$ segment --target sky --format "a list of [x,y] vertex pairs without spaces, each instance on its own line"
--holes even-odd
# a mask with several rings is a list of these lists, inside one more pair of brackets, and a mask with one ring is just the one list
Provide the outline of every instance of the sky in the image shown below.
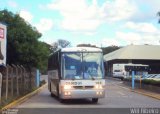
[[37,28],[38,31],[42,33],[42,36],[39,41],[43,41],[49,44],[53,44],[55,42],[59,39],[63,39],[71,42],[72,47],[78,44],[82,44],[82,43],[95,45],[99,47],[105,47],[114,45],[118,46],[135,45],[141,45],[145,44],[154,45],[160,45],[160,24],[158,24],[158,19],[157,12],[160,11],[160,0],[24,0],[26,1],[20,0],[0,0],[0,10],[7,9],[13,13],[17,13],[28,22],[33,26]]

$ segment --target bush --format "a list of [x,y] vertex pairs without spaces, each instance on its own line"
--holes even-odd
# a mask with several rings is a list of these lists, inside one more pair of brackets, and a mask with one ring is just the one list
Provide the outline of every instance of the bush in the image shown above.
[[142,80],[142,83],[150,85],[154,85],[160,87],[160,80],[147,79],[143,79],[145,80]]
[[43,80],[40,82],[40,86],[44,85],[46,82],[47,81]]
[[[147,79],[143,79],[145,80],[142,80],[142,84],[152,85],[160,87],[160,80]],[[128,81],[131,82],[132,80],[132,78],[125,78],[124,81]],[[135,80],[136,83],[140,83],[140,80]]]

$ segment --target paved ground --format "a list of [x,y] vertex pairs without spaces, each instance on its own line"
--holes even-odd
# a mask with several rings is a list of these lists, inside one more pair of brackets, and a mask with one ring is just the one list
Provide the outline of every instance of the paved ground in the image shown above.
[[24,103],[19,106],[19,107],[30,108],[50,108],[73,107],[77,108],[82,107],[80,108],[84,107],[84,109],[87,105],[87,107],[96,108],[102,107],[113,108],[121,108],[140,107],[160,107],[160,101],[153,98],[148,97],[143,95],[132,92],[127,88],[123,86],[122,81],[118,80],[107,79],[106,82],[106,97],[102,99],[100,99],[98,104],[92,104],[91,100],[90,99],[78,100],[69,100],[65,103],[61,103],[55,98],[51,97],[47,87],[42,90],[38,95],[34,96],[30,99],[28,100]]
[[[20,114],[45,114],[43,113],[50,114],[76,114],[95,114],[99,113],[100,114],[108,112],[113,114],[117,114],[121,112],[123,112],[128,111],[127,114],[129,113],[131,108],[138,108],[137,110],[141,110],[139,108],[156,108],[160,108],[160,100],[159,100],[149,97],[133,92],[129,89],[124,86],[122,82],[123,81],[118,80],[108,79],[106,81],[106,97],[102,99],[99,100],[98,104],[93,104],[91,101],[91,99],[87,99],[81,100],[82,99],[76,100],[66,100],[68,101],[64,103],[60,103],[56,98],[51,97],[49,92],[47,88],[47,86],[38,94],[29,99],[20,105],[15,108],[20,108],[24,110],[21,110]],[[115,113],[111,111],[116,111]],[[160,110],[158,109],[159,111],[160,114]],[[44,77],[43,77],[44,79],[46,78]]]

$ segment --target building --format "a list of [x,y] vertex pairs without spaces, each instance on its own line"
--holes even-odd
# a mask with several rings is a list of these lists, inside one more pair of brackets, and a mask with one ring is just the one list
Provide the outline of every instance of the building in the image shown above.
[[142,64],[149,65],[150,71],[149,69],[149,73],[160,73],[160,45],[131,45],[127,46],[123,48],[121,48],[115,51],[108,54],[104,55],[105,66],[106,72],[107,75],[111,75],[112,71],[113,64],[118,63],[125,63]]
[[7,33],[7,29],[6,25],[5,25],[1,23],[0,24],[0,66],[6,65],[6,53],[7,41],[7,37],[6,39]]

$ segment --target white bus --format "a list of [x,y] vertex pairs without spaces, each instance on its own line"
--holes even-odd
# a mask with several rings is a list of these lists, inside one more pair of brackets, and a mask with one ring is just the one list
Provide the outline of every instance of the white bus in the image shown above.
[[71,48],[64,48],[50,55],[48,62],[48,88],[51,93],[52,97],[54,95],[58,96],[58,97],[61,102],[65,100],[66,99],[92,98],[92,102],[96,103],[98,102],[98,98],[104,98],[105,96],[105,85],[104,72],[103,57],[102,50],[98,48],[86,47],[75,47]]
[[135,71],[135,75],[138,77],[143,75],[144,74],[148,74],[148,72],[149,66],[147,65],[139,64],[135,64],[130,63],[126,64],[113,64],[113,77],[118,78],[120,78],[122,81],[125,77],[126,78],[131,76],[131,72],[134,70]]

